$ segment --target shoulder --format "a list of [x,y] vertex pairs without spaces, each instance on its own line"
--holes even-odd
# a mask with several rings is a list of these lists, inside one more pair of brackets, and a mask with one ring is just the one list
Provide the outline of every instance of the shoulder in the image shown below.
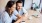
[[18,14],[17,10],[16,9],[13,13],[14,15]]
[[27,9],[23,8],[21,9],[25,10]]
[[27,12],[26,9],[22,8],[23,12],[26,13]]
[[8,16],[8,14],[5,10],[2,14],[2,16]]
[[3,13],[4,14],[8,14],[5,10]]
[[13,13],[18,13],[16,9]]

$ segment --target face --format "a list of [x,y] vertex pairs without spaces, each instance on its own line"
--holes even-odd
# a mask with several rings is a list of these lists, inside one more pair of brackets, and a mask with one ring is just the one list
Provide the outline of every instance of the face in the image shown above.
[[14,11],[16,7],[16,4],[15,4],[10,8],[9,9],[10,11]]
[[22,8],[22,3],[17,3],[17,10],[21,10]]

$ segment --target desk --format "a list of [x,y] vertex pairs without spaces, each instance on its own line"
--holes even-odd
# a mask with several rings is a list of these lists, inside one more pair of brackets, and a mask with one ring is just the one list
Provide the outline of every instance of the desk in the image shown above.
[[39,18],[31,17],[34,19],[30,20],[27,20],[26,23],[42,23],[42,15],[38,12],[33,10],[29,10],[28,12],[29,16],[35,14],[36,13],[41,17]]
[[26,19],[25,22],[28,23],[42,23],[42,15],[38,12],[33,10],[29,10],[28,13],[29,16],[28,17],[36,13],[41,17],[38,18],[32,17],[32,20],[30,20]]

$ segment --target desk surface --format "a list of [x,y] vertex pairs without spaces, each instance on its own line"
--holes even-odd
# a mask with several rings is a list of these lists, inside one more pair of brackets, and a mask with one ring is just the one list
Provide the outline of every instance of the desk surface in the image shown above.
[[36,14],[37,14],[41,17],[37,18],[33,17],[32,18],[31,20],[24,18],[26,19],[25,22],[28,23],[42,23],[42,15],[38,12],[33,10],[29,10],[28,13],[28,19],[31,15]]
[[33,19],[32,20],[28,20],[27,18],[26,23],[42,23],[42,15],[38,12],[33,10],[29,10],[28,12],[29,16],[35,14],[36,13],[41,17],[38,18],[32,17]]

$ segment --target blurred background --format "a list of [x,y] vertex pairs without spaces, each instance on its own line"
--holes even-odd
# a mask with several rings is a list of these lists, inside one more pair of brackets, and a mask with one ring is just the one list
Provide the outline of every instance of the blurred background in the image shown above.
[[[39,12],[40,11],[41,13],[42,9],[42,0],[22,0],[23,2],[23,9],[24,7],[27,11],[31,9],[31,10],[35,10]],[[1,23],[1,14],[5,9],[5,7],[7,3],[9,0],[0,0],[0,23]],[[19,1],[17,0],[10,0],[13,1]]]
[[[42,6],[41,2],[42,4],[42,0],[22,0],[23,2],[23,8],[26,8],[24,9],[29,10],[32,6],[34,8],[38,8],[38,9]],[[4,9],[6,5],[9,0],[0,0],[0,12],[4,11]],[[14,1],[19,1],[17,0],[11,0]]]

